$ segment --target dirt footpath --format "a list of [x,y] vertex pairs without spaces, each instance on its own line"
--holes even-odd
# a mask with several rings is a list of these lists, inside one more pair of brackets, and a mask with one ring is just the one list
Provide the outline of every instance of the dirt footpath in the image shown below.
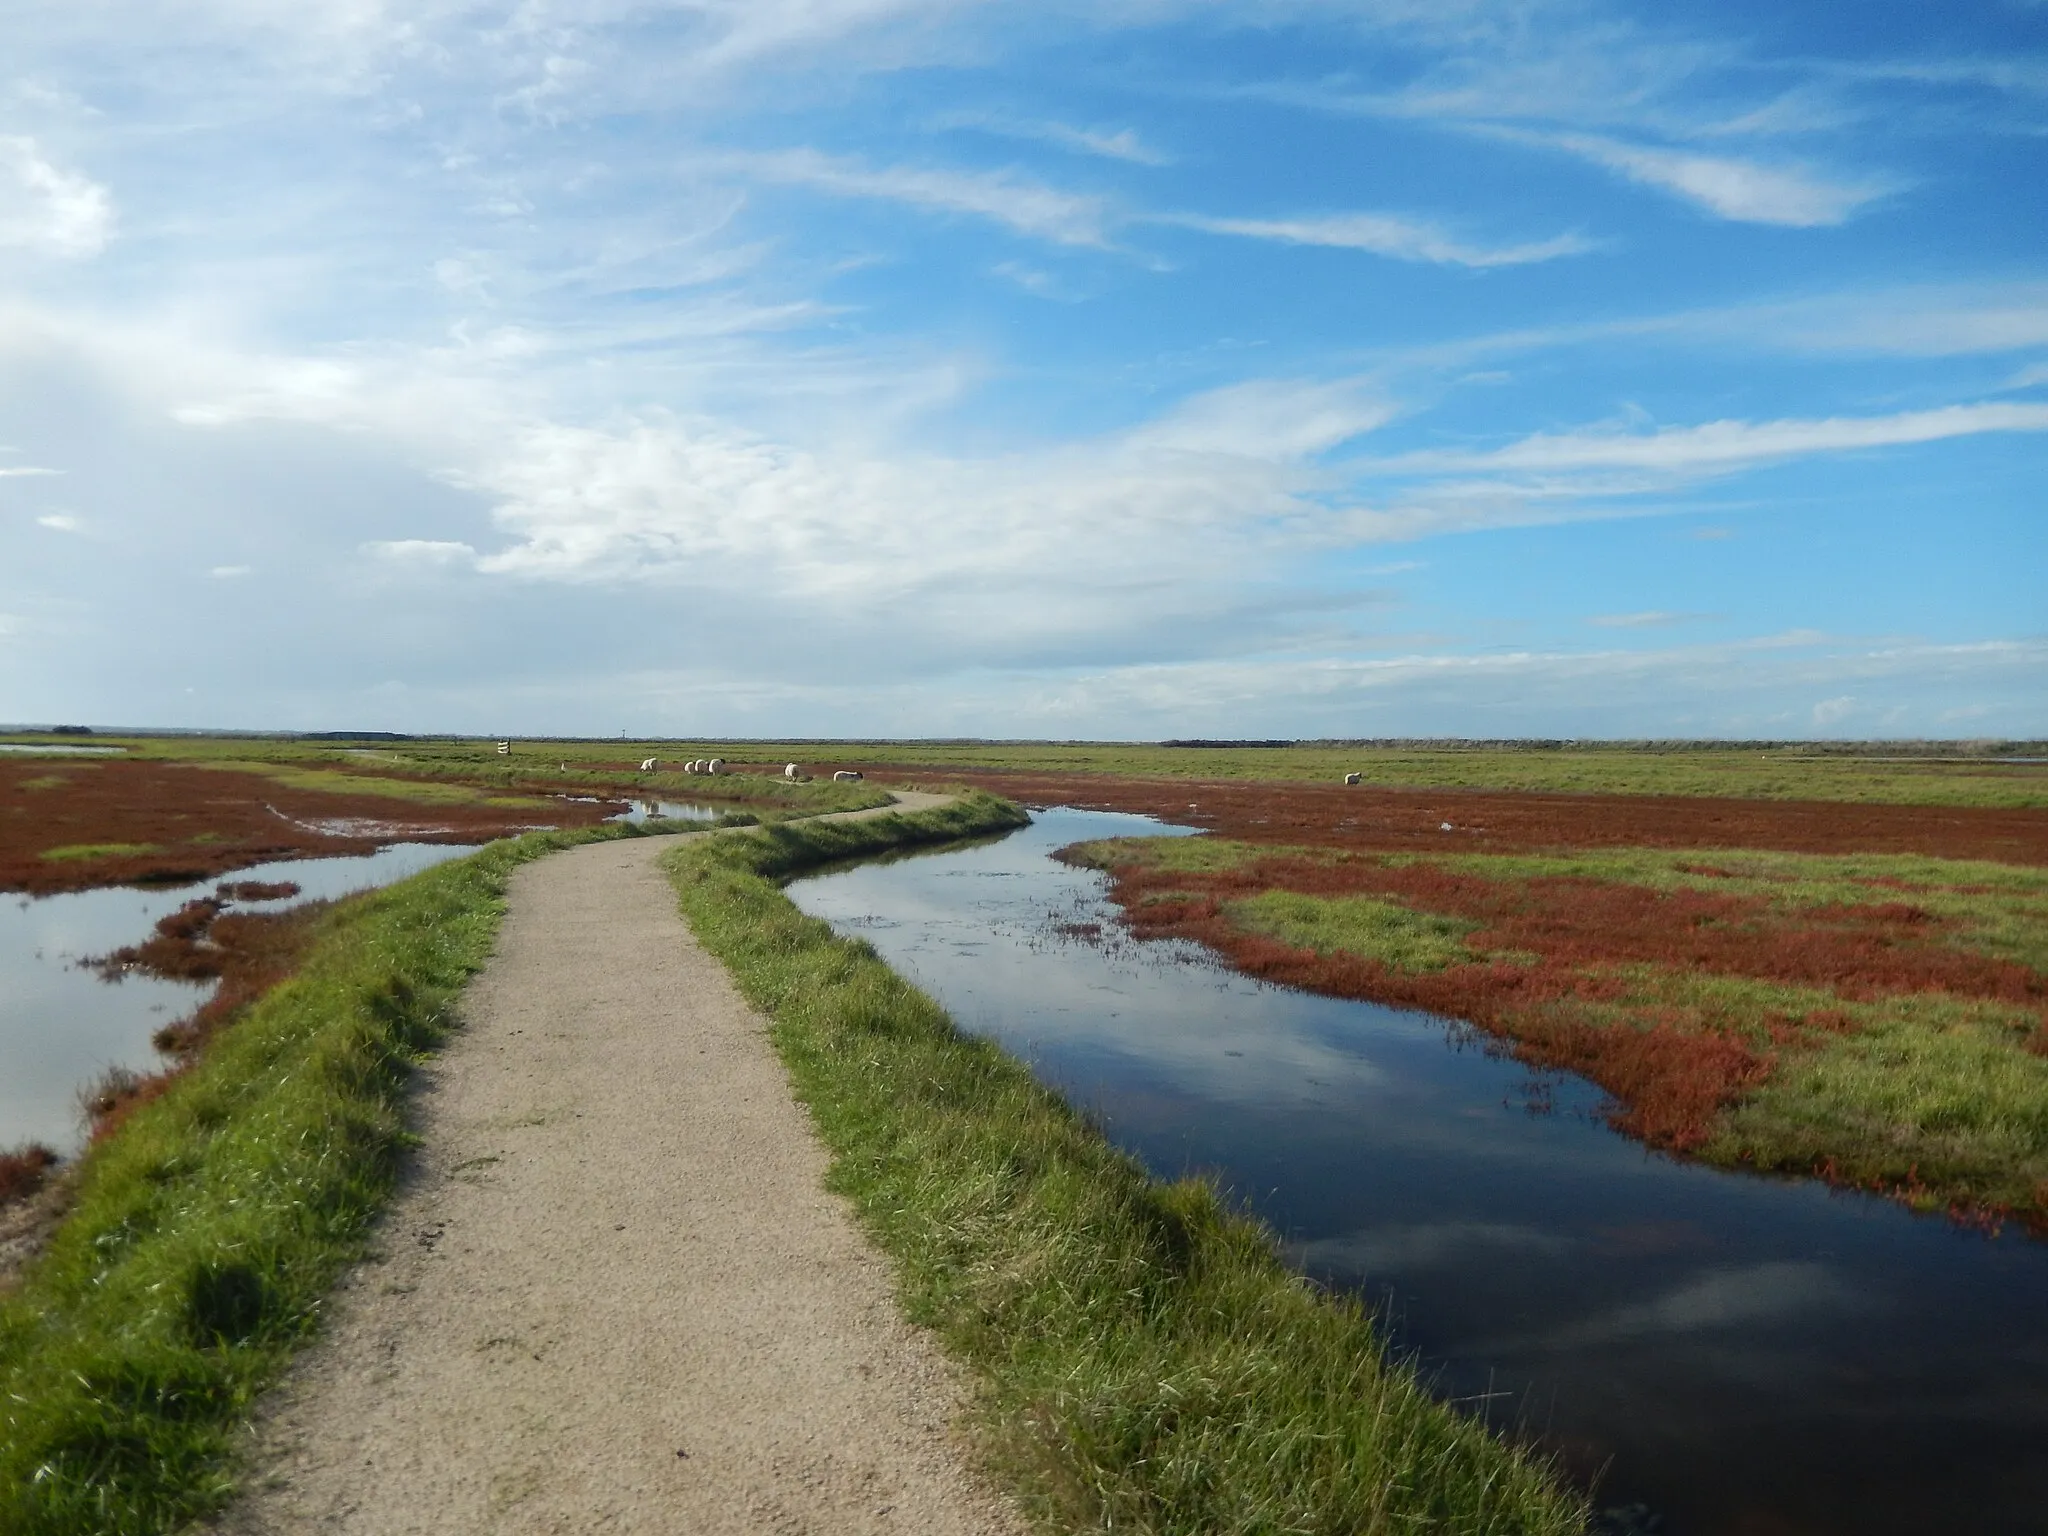
[[914,1533],[1016,1533],[1016,1515],[972,1477],[951,1428],[962,1392],[927,1338],[899,1318],[887,1269],[821,1182],[827,1162],[755,1015],[688,932],[656,863],[669,838],[589,845],[528,865],[515,875],[498,952],[465,999],[465,1025],[423,1076],[420,1164],[382,1226],[375,1258],[357,1267],[334,1298],[330,1327],[265,1406],[247,1495],[217,1527],[226,1532]]

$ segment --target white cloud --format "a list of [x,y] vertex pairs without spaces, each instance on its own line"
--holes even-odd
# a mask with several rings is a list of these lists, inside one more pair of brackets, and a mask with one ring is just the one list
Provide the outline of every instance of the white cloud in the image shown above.
[[60,470],[33,466],[0,466],[0,478],[24,478],[54,476],[61,474]]
[[1329,381],[1255,380],[1197,395],[1128,435],[1127,441],[1136,448],[1231,455],[1258,459],[1289,460],[1320,453],[1386,424],[1397,414],[1397,407],[1373,384],[1354,380]]
[[971,129],[999,136],[1046,143],[1084,154],[1148,166],[1163,166],[1171,163],[1171,157],[1148,143],[1133,129],[1083,128],[1056,121],[1024,119],[992,115],[953,113],[934,120],[933,127]]
[[1634,181],[1673,194],[1726,220],[1797,227],[1839,225],[1871,201],[1897,190],[1897,183],[1881,178],[1831,179],[1803,166],[1766,164],[1733,157],[1628,143],[1598,135],[1495,130],[1516,141],[1552,147],[1579,156]]
[[371,541],[364,545],[365,551],[375,557],[395,564],[431,568],[441,568],[475,563],[477,551],[465,542],[415,539]]
[[36,523],[41,527],[60,532],[73,533],[82,531],[84,526],[82,519],[73,514],[63,513],[54,513],[37,516]]
[[1722,474],[1786,458],[1928,442],[1983,433],[2048,431],[2048,404],[2012,402],[1957,405],[1878,417],[1844,417],[1753,422],[1725,421],[1639,433],[1603,431],[1534,435],[1499,449],[1479,452],[1423,451],[1383,461],[1380,467],[1403,472],[1480,471],[1552,473],[1609,470],[1648,472],[1660,476]]
[[1586,621],[1596,627],[1623,629],[1634,629],[1668,627],[1710,619],[1717,616],[1709,614],[1653,610],[1639,612],[1594,616]]
[[1358,212],[1275,219],[1256,219],[1185,215],[1157,215],[1151,220],[1212,233],[1291,244],[1358,250],[1400,260],[1483,268],[1530,264],[1583,253],[1594,248],[1593,243],[1577,235],[1563,235],[1537,242],[1495,247],[1478,246],[1460,241],[1435,224],[1392,214]]
[[0,136],[0,247],[11,246],[65,259],[83,259],[99,255],[110,238],[114,221],[113,203],[106,189],[85,177],[58,167],[45,158],[34,139],[17,136]]
[[1989,282],[1975,285],[1915,285],[1818,296],[1793,302],[1745,306],[1675,318],[1679,330],[1710,335],[1721,331],[1753,344],[1796,351],[1861,353],[1906,357],[1935,357],[1998,353],[2048,345],[2048,284]]
[[726,155],[708,162],[768,182],[808,186],[834,195],[890,201],[944,213],[964,214],[990,220],[1028,236],[1069,245],[1098,246],[1105,244],[1105,205],[1099,197],[1062,191],[1011,171],[972,171],[906,166],[871,167],[850,158],[826,156],[810,148],[785,151]]
[[1816,703],[1812,711],[1812,719],[1815,726],[1822,729],[1834,728],[1857,712],[1857,701],[1853,695],[1842,695]]
[[218,565],[210,568],[209,575],[216,579],[237,579],[254,574],[254,568],[248,565],[232,564],[230,565]]

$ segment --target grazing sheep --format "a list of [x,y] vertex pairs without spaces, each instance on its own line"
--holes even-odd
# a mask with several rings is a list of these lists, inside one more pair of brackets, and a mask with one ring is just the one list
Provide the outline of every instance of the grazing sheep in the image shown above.
[[1442,832],[1448,833],[1454,830],[1453,824],[1449,822],[1442,822],[1440,828]]
[[790,763],[785,766],[783,776],[786,780],[795,781],[802,775],[798,764]]
[[862,780],[862,775],[859,771],[843,770],[836,770],[833,775],[834,780],[840,782],[852,782]]
[[1357,772],[1351,772],[1344,776],[1344,784],[1348,786],[1356,786],[1360,784],[1363,776]]
[[639,771],[642,773],[651,773],[655,771],[657,766],[657,759],[651,757],[642,761]]
[[705,771],[711,775],[721,775],[725,770],[724,759],[712,758],[705,763]]

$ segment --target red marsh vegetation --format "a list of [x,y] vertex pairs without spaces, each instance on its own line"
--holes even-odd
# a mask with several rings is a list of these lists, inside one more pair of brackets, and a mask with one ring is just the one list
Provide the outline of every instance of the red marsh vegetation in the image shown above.
[[[1203,857],[1146,854],[1143,845],[1094,845],[1135,934],[1198,940],[1249,975],[1318,992],[1423,1010],[1473,1023],[1531,1065],[1577,1072],[1608,1092],[1612,1123],[1651,1145],[1727,1164],[1813,1174],[1991,1225],[2009,1215],[2048,1231],[2048,943],[2039,869],[2048,865],[2048,811],[1921,806],[1151,780],[1078,775],[961,774],[973,783],[1024,801],[1150,813],[1248,846]],[[1982,860],[1952,876],[1913,859]],[[1761,868],[1754,854],[1801,856]]]
[[368,853],[396,841],[479,843],[537,824],[592,824],[618,808],[614,803],[554,799],[490,804],[485,796],[415,799],[379,790],[379,781],[365,777],[357,788],[346,771],[322,771],[320,788],[289,784],[273,773],[149,760],[0,760],[0,888],[40,895],[112,884],[188,882],[276,859]]
[[2034,810],[1642,795],[1561,794],[1228,781],[1168,780],[1087,774],[1026,774],[949,770],[944,775],[1033,806],[1066,805],[1150,814],[1243,841],[1386,852],[1495,852],[1611,848],[1756,848],[1790,852],[1912,854],[2048,866],[2048,812]]
[[[1856,1027],[1849,1011],[1810,1002],[1815,994],[1858,1003],[1929,993],[2017,1005],[2039,1015],[2048,1009],[2048,978],[2025,966],[1948,944],[1950,925],[1904,903],[1781,910],[1760,899],[1569,878],[1495,879],[1434,866],[1276,856],[1227,870],[1195,871],[1117,864],[1112,893],[1139,936],[1192,938],[1224,954],[1239,970],[1277,983],[1457,1017],[1510,1040],[1534,1064],[1576,1071],[1604,1087],[1616,1102],[1615,1124],[1657,1146],[1692,1151],[1711,1139],[1718,1113],[1767,1078],[1782,1048],[1797,1049]],[[1310,948],[1258,932],[1233,915],[1233,905],[1276,890],[1324,898],[1366,897],[1472,924],[1460,942],[1469,958],[1434,969],[1413,969],[1365,954]],[[1702,975],[1765,983],[1714,1007],[1669,981]]]

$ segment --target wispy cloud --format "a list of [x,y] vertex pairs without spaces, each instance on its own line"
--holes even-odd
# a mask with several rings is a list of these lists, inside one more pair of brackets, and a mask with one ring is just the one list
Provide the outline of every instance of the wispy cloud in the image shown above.
[[100,254],[111,235],[115,219],[112,201],[106,189],[84,176],[58,167],[43,154],[34,139],[16,136],[0,137],[0,247],[14,246],[65,259],[84,259]]
[[1900,188],[1895,180],[1871,176],[1850,178],[1830,177],[1808,167],[1632,143],[1593,134],[1499,128],[1491,131],[1501,138],[1576,155],[1630,180],[1672,194],[1725,220],[1795,227],[1839,225],[1869,203]]
[[83,520],[73,514],[59,513],[40,515],[35,520],[38,526],[53,531],[68,533],[82,532],[85,526]]
[[1273,219],[1224,217],[1187,214],[1154,215],[1151,222],[1180,226],[1209,233],[1299,245],[1358,250],[1399,260],[1461,266],[1478,269],[1522,265],[1579,254],[1594,248],[1594,242],[1577,235],[1561,235],[1541,241],[1505,246],[1480,246],[1461,241],[1434,223],[1394,214],[1357,212]]
[[1379,468],[1399,472],[1485,471],[1550,473],[1595,470],[1640,470],[1665,475],[1720,474],[1786,458],[1930,442],[1985,433],[2048,431],[2048,404],[1993,402],[1957,405],[1877,417],[1841,417],[1750,422],[1729,420],[1646,432],[1591,431],[1533,435],[1502,448],[1486,451],[1423,451],[1381,461]]
[[1590,617],[1586,622],[1597,627],[1620,629],[1640,629],[1672,627],[1689,623],[1713,620],[1720,616],[1708,613],[1651,610],[1646,611]]
[[371,541],[363,546],[364,552],[375,558],[396,564],[432,568],[439,568],[473,563],[477,556],[476,550],[465,542],[419,539]]
[[1287,460],[1324,452],[1389,422],[1399,409],[1380,389],[1367,381],[1349,380],[1330,382],[1259,380],[1207,392],[1182,403],[1167,414],[1128,435],[1131,447],[1233,455],[1249,458]]
[[851,158],[828,156],[809,148],[775,152],[727,154],[708,163],[766,182],[806,186],[838,196],[881,200],[990,220],[1031,237],[1077,246],[1105,246],[1105,204],[1100,197],[1063,191],[1010,170],[978,171],[900,165],[875,167]]
[[934,127],[968,129],[1006,138],[1045,143],[1078,153],[1147,166],[1162,166],[1172,163],[1172,157],[1148,142],[1135,130],[1127,127],[1115,129],[1076,126],[1062,122],[988,114],[952,113],[933,120]]

